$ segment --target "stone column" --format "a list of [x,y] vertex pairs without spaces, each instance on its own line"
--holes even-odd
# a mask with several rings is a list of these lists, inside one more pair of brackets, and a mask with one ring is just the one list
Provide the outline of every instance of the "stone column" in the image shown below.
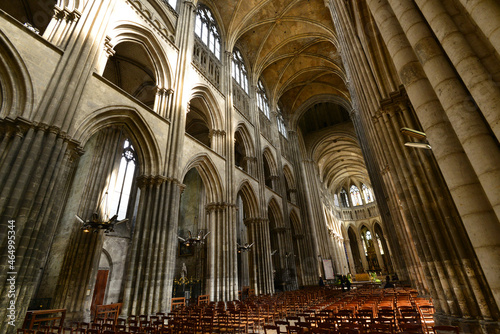
[[[45,262],[54,234],[57,230],[59,221],[71,178],[76,159],[81,152],[80,146],[59,129],[17,118],[0,120],[0,147],[4,148],[0,165],[0,244],[4,246],[0,247],[0,281],[6,283],[1,285],[0,316],[3,320],[0,324],[0,333],[14,333],[16,328],[21,328],[25,313],[40,279],[40,269]],[[15,263],[9,264],[9,250],[7,246],[8,231],[15,231]],[[7,316],[9,301],[15,302],[15,326],[9,325]],[[10,285],[5,280],[13,275],[15,276],[16,295],[11,300],[7,296]],[[16,272],[10,276],[9,272]]]
[[151,176],[146,175],[139,177],[138,184],[141,191],[135,228],[131,244],[127,270],[124,280],[123,304],[123,314],[153,314],[157,312],[168,312],[170,308],[171,293],[173,281],[178,240],[177,239],[178,222],[179,206],[181,190],[181,183],[177,180],[158,175]]
[[[405,86],[416,113],[431,144],[435,156],[455,202],[460,203],[457,207],[491,289],[498,303],[498,280],[496,274],[500,255],[497,228],[498,220],[469,162],[468,156],[463,153],[462,146],[449,122],[432,86],[427,80],[423,70],[395,16],[386,1],[375,1],[369,0],[368,4],[395,63],[396,67]],[[433,69],[431,77],[436,78],[450,73],[440,69]],[[428,51],[433,50],[432,43],[428,45],[423,41],[420,47],[429,47]],[[405,18],[406,22],[414,22],[415,16]],[[422,54],[424,63],[433,60]],[[434,60],[441,60],[438,52]],[[460,176],[456,174],[457,169],[461,171]],[[455,112],[457,117],[463,112]],[[485,136],[479,136],[481,141]]]
[[460,2],[465,8],[470,16],[471,16],[495,49],[498,55],[500,53],[500,5],[494,0],[478,0],[474,1],[460,0]]
[[52,19],[44,33],[43,37],[48,41],[64,50],[68,42],[68,39],[77,24],[81,14],[76,8],[67,8],[69,7],[60,8],[56,6],[54,9],[54,15]]
[[250,239],[249,243],[254,243],[252,252],[253,272],[253,283],[257,294],[270,294],[274,293],[274,283],[273,279],[271,255],[270,235],[269,226],[269,220],[262,218],[245,219]]
[[157,87],[155,100],[154,105],[154,111],[164,118],[167,118],[167,114],[168,108],[170,104],[170,99],[173,93],[173,90],[160,87]]
[[210,137],[211,143],[211,147],[215,152],[224,157],[226,156],[226,132],[222,130],[211,130],[209,135]]
[[[500,219],[500,151],[498,147],[498,136],[500,132],[497,132],[497,139],[491,136],[489,127],[484,122],[480,112],[467,91],[463,86],[461,79],[456,76],[455,68],[450,65],[447,57],[443,54],[441,46],[437,44],[433,34],[414,3],[388,0],[412,47],[418,55],[423,69],[439,100],[441,105],[469,160],[489,201],[497,216],[497,220]],[[499,120],[496,109],[486,103],[492,109],[493,117],[488,110],[484,114],[490,116],[490,120]],[[500,283],[498,284],[497,301],[500,305]],[[493,131],[500,129],[500,124],[493,123]],[[499,256],[496,260],[500,259],[500,242],[497,249]],[[498,266],[500,271],[500,260]]]
[[351,239],[348,238],[344,239],[344,245],[347,251],[347,255],[350,260],[349,263],[349,269],[350,271],[353,275],[357,273],[355,265],[353,254],[351,249],[350,240]]
[[[433,32],[438,39],[447,56],[451,61],[481,112],[498,140],[500,139],[500,91],[499,84],[493,81],[491,75],[481,62],[480,60],[441,2],[425,0],[420,0],[415,2],[421,11]],[[500,20],[500,6],[498,3],[490,8],[493,12],[496,8],[497,16],[496,21]],[[498,36],[500,42],[500,32]],[[500,25],[496,26],[500,29]]]
[[308,201],[309,203],[308,188],[306,183],[306,175],[300,153],[299,146],[300,145],[298,136],[295,131],[288,131],[291,150],[291,156],[293,164],[295,168],[295,172],[297,183],[297,203],[300,209],[302,223],[304,227],[303,234],[303,242],[304,248],[300,259],[303,279],[302,281],[303,285],[316,285],[318,280],[318,248],[313,239],[314,233],[312,230],[312,224],[313,218]]
[[237,254],[235,206],[224,203],[211,203],[206,206],[207,218],[210,234],[208,238],[209,280],[208,284],[211,300],[218,301],[233,300],[237,298],[238,287],[237,266],[236,258]]

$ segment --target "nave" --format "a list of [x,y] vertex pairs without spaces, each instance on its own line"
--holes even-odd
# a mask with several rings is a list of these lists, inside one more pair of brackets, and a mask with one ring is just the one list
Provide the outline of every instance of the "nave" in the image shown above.
[[93,322],[73,322],[70,327],[44,325],[33,331],[20,329],[17,333],[36,334],[60,333],[69,334],[114,334],[123,333],[146,334],[179,334],[184,333],[201,334],[224,333],[254,333],[277,334],[295,333],[326,334],[388,334],[403,333],[420,334],[459,333],[459,327],[438,325],[433,321],[434,309],[431,298],[420,297],[415,289],[408,287],[381,289],[377,284],[356,284],[352,290],[347,291],[339,286],[313,287],[271,295],[256,296],[251,294],[243,300],[210,302],[208,296],[199,296],[197,303],[186,305],[184,298],[174,298],[172,302],[172,311],[168,314],[159,312],[153,315],[131,315],[126,318],[115,317],[116,313],[102,313],[103,316],[95,315]]

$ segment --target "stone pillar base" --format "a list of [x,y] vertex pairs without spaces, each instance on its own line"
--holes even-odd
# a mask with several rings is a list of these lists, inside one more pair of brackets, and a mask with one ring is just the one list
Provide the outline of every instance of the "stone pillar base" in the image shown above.
[[442,314],[437,313],[434,315],[435,325],[447,325],[456,326],[460,327],[460,332],[465,333],[484,334],[482,333],[500,334],[500,321],[487,320],[473,319],[459,318]]

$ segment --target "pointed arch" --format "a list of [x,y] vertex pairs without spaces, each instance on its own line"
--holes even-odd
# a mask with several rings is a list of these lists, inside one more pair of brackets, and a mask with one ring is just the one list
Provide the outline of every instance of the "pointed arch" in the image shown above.
[[[197,99],[204,108],[207,115],[207,119],[210,130],[220,130],[224,128],[224,118],[220,108],[211,90],[208,86],[204,85],[199,85],[192,88],[190,101]],[[190,102],[192,108],[194,103]]]
[[158,143],[148,123],[138,111],[134,108],[126,106],[109,106],[95,111],[91,113],[78,124],[75,127],[74,139],[83,145],[96,133],[106,127],[123,125],[128,130],[131,140],[136,148],[136,152],[139,163],[141,174],[146,175],[159,175],[161,168],[161,155]]
[[249,182],[245,179],[240,185],[237,192],[237,196],[240,195],[243,201],[245,212],[250,216],[244,218],[254,218],[258,217],[258,213],[259,213],[257,196],[255,195],[255,191]]
[[276,161],[273,154],[269,148],[270,147],[265,147],[263,151],[263,155],[264,157],[268,162],[270,169],[271,175],[278,175],[278,171]]
[[288,164],[285,164],[283,168],[283,172],[286,182],[287,182],[290,189],[295,189],[295,179],[292,171]]
[[[115,26],[110,31],[108,43],[114,47],[119,44],[125,42],[132,42],[141,44],[145,49],[152,61],[155,71],[156,85],[161,88],[170,88],[172,84],[172,68],[168,61],[167,55],[161,50],[164,50],[154,34],[147,28],[138,24],[127,21],[118,21]],[[102,57],[107,57],[103,50]]]
[[293,231],[295,236],[299,235],[303,235],[304,231],[303,230],[302,224],[300,222],[300,215],[298,211],[299,210],[295,208],[293,209],[292,209],[289,215],[292,228]]
[[31,78],[25,64],[20,55],[15,48],[6,35],[0,29],[0,118],[8,117],[13,118],[20,116],[30,119],[33,108],[33,90]]
[[255,150],[253,140],[251,135],[245,123],[240,123],[237,127],[234,134],[234,153],[235,165],[251,175],[254,175],[255,163]]
[[297,202],[296,201],[295,196],[296,189],[295,180],[293,173],[290,167],[286,164],[283,168],[283,172],[284,178],[285,183],[287,200],[293,203]]
[[273,219],[275,224],[274,228],[281,228],[285,227],[283,219],[283,216],[281,208],[278,202],[275,197],[272,197],[268,203],[268,217],[271,219],[269,220]]
[[215,165],[211,159],[205,152],[194,157],[191,161],[187,163],[182,172],[181,179],[183,179],[189,170],[195,167],[199,174],[202,179],[205,188],[207,203],[218,203],[223,201],[223,186],[220,175]]
[[250,133],[246,124],[242,122],[237,125],[235,132],[239,132],[247,155],[247,157],[255,157],[255,149],[251,134]]

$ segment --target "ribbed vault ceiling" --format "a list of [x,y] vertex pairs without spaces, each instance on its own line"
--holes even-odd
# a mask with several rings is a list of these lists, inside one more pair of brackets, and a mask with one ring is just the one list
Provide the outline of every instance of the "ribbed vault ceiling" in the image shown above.
[[[208,0],[203,2],[215,13],[227,49],[238,48],[245,59],[251,81],[255,84],[260,77],[266,87],[271,105],[278,102],[283,112],[288,115],[288,119],[303,118],[315,111],[315,121],[319,124],[327,124],[327,127],[305,128],[301,131],[308,150],[307,154],[319,164],[321,179],[331,190],[353,179],[368,180],[365,166],[352,124],[348,119],[343,118],[332,123],[330,119],[338,117],[339,107],[323,103],[322,98],[330,96],[350,104],[350,98],[345,82],[345,73],[338,50],[337,36],[330,12],[323,0],[238,0],[224,1]],[[314,105],[301,115],[297,114],[305,105],[317,100],[323,106],[317,109]]]

